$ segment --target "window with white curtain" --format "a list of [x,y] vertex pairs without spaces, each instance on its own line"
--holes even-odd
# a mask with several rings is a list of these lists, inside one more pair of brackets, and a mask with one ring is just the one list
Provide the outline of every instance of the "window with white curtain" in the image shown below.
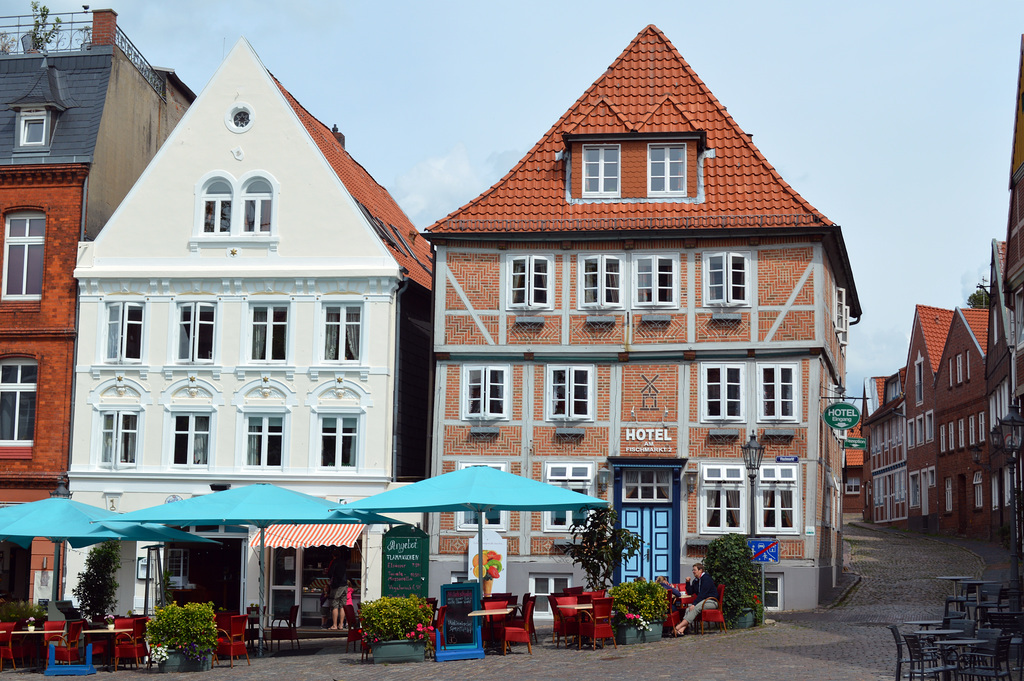
[[324,339],[323,352],[323,361],[330,362],[359,361],[361,354],[362,307],[360,305],[329,303],[323,306]]
[[101,427],[101,444],[100,461],[102,465],[116,468],[136,465],[140,438],[139,415],[138,411],[105,411],[100,413]]
[[[592,486],[594,463],[566,462],[550,462],[545,464],[545,481],[549,484],[588,495],[592,494]],[[545,531],[567,532],[574,523],[581,523],[585,521],[589,512],[585,510],[566,511],[548,511],[543,514],[544,526]]]
[[743,485],[745,470],[742,465],[719,464],[705,464],[700,467],[699,524],[700,531],[714,534],[744,531],[746,526],[746,496]]
[[209,463],[211,424],[211,418],[209,413],[175,413],[173,417],[173,437],[172,462],[175,466],[196,467],[207,467]]

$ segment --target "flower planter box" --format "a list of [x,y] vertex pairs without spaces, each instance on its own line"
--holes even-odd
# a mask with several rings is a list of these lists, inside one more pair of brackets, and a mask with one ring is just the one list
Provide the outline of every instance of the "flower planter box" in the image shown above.
[[423,662],[425,658],[425,649],[426,643],[422,641],[381,641],[371,645],[371,650],[374,663],[388,663]]
[[739,629],[752,628],[756,623],[753,610],[748,608],[742,611],[733,627]]
[[212,655],[207,655],[199,661],[187,658],[182,652],[175,650],[169,650],[167,660],[158,663],[158,669],[160,673],[191,672],[207,671],[211,669]]
[[663,624],[661,621],[654,621],[646,629],[639,629],[633,626],[619,626],[616,631],[616,643],[619,645],[628,645],[660,640]]

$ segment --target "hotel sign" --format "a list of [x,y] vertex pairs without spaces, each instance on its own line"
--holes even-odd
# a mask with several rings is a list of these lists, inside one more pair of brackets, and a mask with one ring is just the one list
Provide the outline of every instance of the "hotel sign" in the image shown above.
[[623,429],[623,441],[621,449],[623,454],[656,455],[674,454],[676,450],[675,437],[669,428],[637,428],[631,427]]
[[829,427],[838,430],[847,430],[854,427],[860,420],[860,411],[853,405],[846,403],[839,402],[828,406],[822,413],[822,418]]

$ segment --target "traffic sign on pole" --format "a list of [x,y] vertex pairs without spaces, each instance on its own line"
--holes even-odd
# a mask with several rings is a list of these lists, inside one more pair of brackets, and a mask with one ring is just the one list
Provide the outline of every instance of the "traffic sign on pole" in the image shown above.
[[752,559],[754,562],[769,563],[779,563],[779,544],[777,540],[768,538],[754,538],[747,540],[752,553]]

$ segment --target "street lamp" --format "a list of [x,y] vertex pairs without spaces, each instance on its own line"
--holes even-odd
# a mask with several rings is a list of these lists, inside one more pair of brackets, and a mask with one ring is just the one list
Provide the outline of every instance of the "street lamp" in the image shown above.
[[749,441],[745,444],[741,446],[741,449],[750,484],[749,517],[748,536],[753,537],[755,534],[755,481],[758,471],[761,466],[765,450],[764,445],[759,444],[754,433],[751,433]]
[[[64,619],[63,614],[57,608],[57,602],[63,597],[63,567],[61,563],[61,550],[64,542],[54,542],[54,554],[51,590],[51,597],[47,607],[48,619],[55,620]],[[68,476],[61,476],[58,481],[58,487],[48,495],[52,498],[70,499],[71,495],[68,486]]]
[[1017,512],[1017,492],[1016,471],[1021,445],[1024,440],[1024,421],[1019,412],[1019,405],[1011,403],[1009,413],[999,421],[1002,445],[1005,455],[1005,463],[1011,466],[1011,492],[1010,497],[1011,503],[1010,526],[1011,552],[1010,559],[1010,590],[1009,597],[1011,606],[1019,611],[1020,601],[1019,570],[1018,561]]

